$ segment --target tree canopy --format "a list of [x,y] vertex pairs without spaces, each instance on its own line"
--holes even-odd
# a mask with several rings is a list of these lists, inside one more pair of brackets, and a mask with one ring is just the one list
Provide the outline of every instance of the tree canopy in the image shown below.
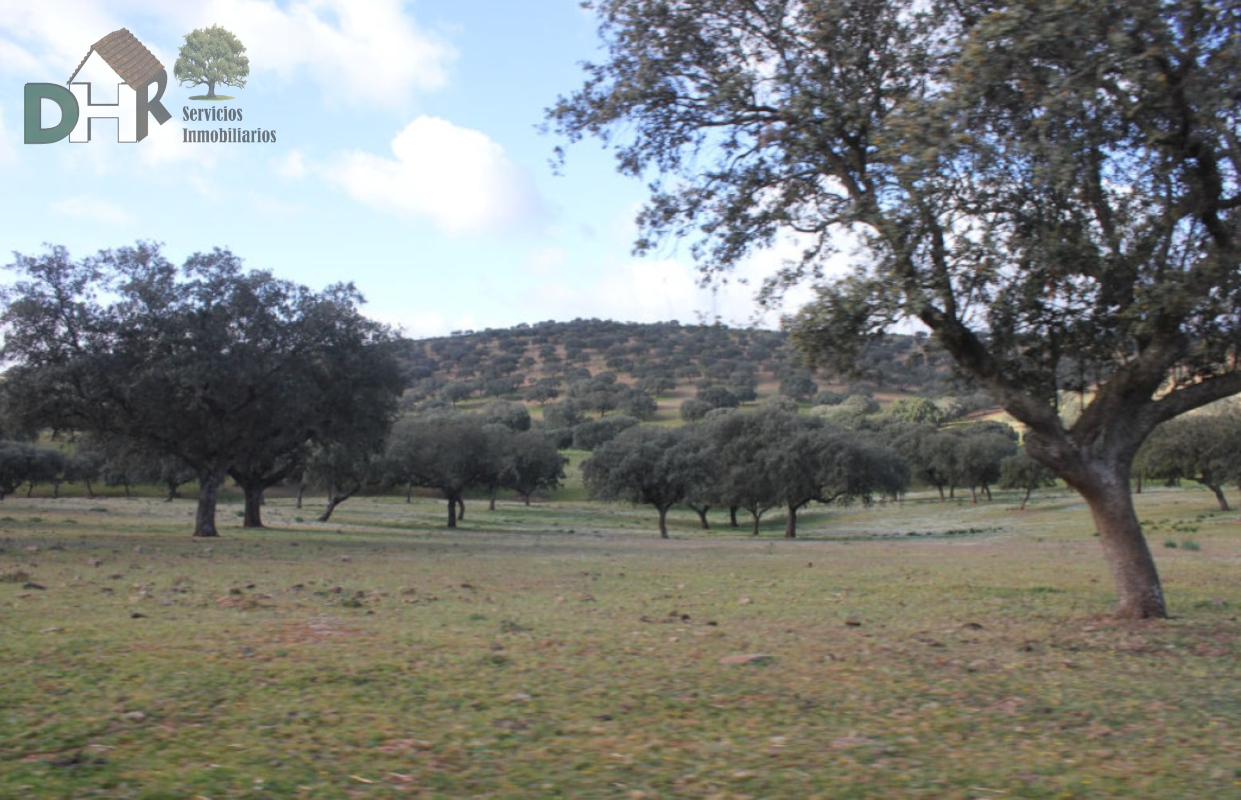
[[1221,510],[1231,510],[1222,488],[1229,484],[1241,485],[1241,410],[1231,408],[1213,413],[1200,413],[1177,418],[1158,427],[1139,452],[1138,459],[1146,476],[1170,481],[1189,480],[1199,483],[1212,491]]
[[2,385],[6,404],[13,417],[35,428],[83,432],[127,443],[143,454],[177,457],[197,473],[200,491],[195,536],[215,536],[215,494],[230,469],[260,481],[283,459],[292,458],[308,443],[360,439],[379,447],[401,390],[401,379],[389,349],[391,332],[359,315],[360,296],[351,285],[334,285],[319,293],[260,271],[243,271],[240,259],[225,250],[193,254],[178,271],[153,244],[141,243],[75,261],[59,246],[40,257],[18,255],[10,268],[23,278],[5,291],[0,325],[5,337],[3,357],[12,364]]
[[[548,110],[550,126],[571,141],[596,134],[616,148],[620,171],[652,181],[651,199],[639,215],[639,252],[670,236],[688,237],[704,272],[717,275],[792,231],[805,253],[767,283],[767,296],[802,279],[818,281],[818,298],[791,321],[792,335],[806,353],[837,368],[856,368],[863,346],[904,318],[922,322],[951,356],[1027,428],[1028,451],[1084,495],[1119,591],[1119,617],[1167,616],[1162,587],[1128,492],[1133,455],[1152,428],[1169,418],[1241,390],[1241,272],[1238,268],[1241,157],[1235,79],[1241,60],[1241,4],[1186,0],[974,0],[928,4],[905,0],[595,0],[606,57],[587,66],[584,85]],[[1093,389],[1085,411],[1069,424],[1058,413],[1063,391]],[[827,259],[845,246],[859,253],[849,274],[826,276]]]

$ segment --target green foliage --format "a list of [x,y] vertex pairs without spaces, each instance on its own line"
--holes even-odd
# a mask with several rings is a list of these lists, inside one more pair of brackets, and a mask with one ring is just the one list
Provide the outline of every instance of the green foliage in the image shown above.
[[249,486],[286,473],[308,443],[350,440],[378,448],[403,387],[389,348],[391,332],[357,312],[361,299],[352,285],[337,284],[318,293],[260,271],[243,271],[240,260],[225,249],[191,255],[179,272],[153,244],[141,243],[75,262],[58,246],[39,258],[19,255],[9,268],[22,278],[4,292],[5,355],[13,362],[2,388],[10,411],[30,426],[94,434],[101,446],[115,450],[108,460],[124,485],[141,479],[142,462],[171,455],[196,472],[200,487],[196,535],[215,536],[214,497],[227,472]]
[[243,54],[246,49],[237,37],[216,24],[208,28],[194,30],[185,36],[185,43],[180,47],[177,60],[174,65],[173,76],[184,86],[206,85],[208,89],[207,99],[216,99],[215,86],[221,84],[244,89],[249,70],[249,59]]
[[483,408],[483,419],[489,423],[502,425],[512,431],[528,431],[531,426],[531,417],[529,412],[523,404],[503,401],[493,401]]
[[1234,407],[1180,417],[1160,425],[1143,445],[1135,461],[1135,471],[1141,476],[1169,481],[1191,480],[1209,488],[1215,495],[1221,510],[1230,510],[1223,492],[1224,485],[1241,484],[1241,412]]
[[702,479],[702,474],[711,468],[710,459],[704,440],[689,434],[686,428],[670,429],[636,425],[622,432],[601,447],[582,464],[582,474],[588,493],[592,498],[625,500],[635,504],[652,504],[659,512],[659,529],[662,538],[668,538],[666,515],[672,506],[686,499]]
[[384,456],[389,481],[396,484],[427,487],[439,490],[447,501],[448,515],[447,528],[457,527],[458,509],[466,488],[489,484],[502,469],[501,456],[494,445],[495,439],[489,435],[485,421],[479,416],[460,414],[435,414],[421,417],[403,419],[394,426]]
[[1045,465],[1034,460],[1022,449],[1015,454],[1002,459],[998,486],[1001,488],[1025,490],[1020,506],[1024,509],[1033,490],[1055,485],[1055,476]]
[[620,414],[598,420],[588,421],[580,423],[574,427],[572,445],[575,449],[591,451],[612,440],[623,431],[638,424],[638,420],[628,415]]
[[946,418],[944,412],[931,400],[921,397],[906,397],[896,399],[882,411],[888,417],[908,423],[935,426],[942,425]]
[[[801,234],[804,255],[771,278],[766,296],[806,279],[819,279],[843,234],[865,251],[852,273],[819,283],[815,300],[788,323],[794,343],[811,358],[840,370],[866,370],[865,348],[903,318],[920,321],[960,366],[1027,428],[1030,453],[1079,490],[1099,515],[1124,617],[1166,616],[1158,575],[1132,513],[1126,478],[1140,442],[1162,421],[1241,390],[1241,233],[1241,165],[1234,80],[1241,57],[1241,14],[1233,4],[1208,9],[1195,0],[916,3],[909,0],[827,0],[811,3],[692,0],[596,0],[604,58],[587,66],[584,85],[547,111],[550,125],[570,141],[597,135],[617,150],[621,172],[653,181],[635,249],[648,252],[666,237],[686,237],[707,276],[726,272],[791,229]],[[1060,416],[1061,393],[1094,388],[1088,407],[1071,423]]]

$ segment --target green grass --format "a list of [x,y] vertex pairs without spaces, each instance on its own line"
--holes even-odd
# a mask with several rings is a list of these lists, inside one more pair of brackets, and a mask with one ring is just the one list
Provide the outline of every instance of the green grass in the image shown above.
[[[268,531],[241,531],[229,505],[220,510],[224,537],[205,541],[189,538],[193,506],[147,498],[5,500],[0,506],[0,629],[4,690],[0,695],[0,797],[423,797],[724,798],[1224,797],[1241,795],[1236,566],[1241,557],[1236,515],[1210,512],[1207,494],[1165,489],[1137,497],[1141,517],[1195,526],[1199,551],[1158,548],[1173,620],[1139,624],[1110,621],[1111,583],[1080,499],[1053,490],[1018,513],[1013,495],[977,507],[918,498],[896,505],[820,509],[801,516],[804,541],[783,541],[774,511],[757,539],[713,514],[713,531],[699,531],[693,512],[673,512],[671,541],[657,540],[652,510],[568,501],[530,506],[470,500],[461,529],[445,531],[443,502],[427,498],[350,500],[327,525],[294,522],[318,513],[278,497],[265,508]],[[745,654],[767,656],[737,665],[720,659]]]

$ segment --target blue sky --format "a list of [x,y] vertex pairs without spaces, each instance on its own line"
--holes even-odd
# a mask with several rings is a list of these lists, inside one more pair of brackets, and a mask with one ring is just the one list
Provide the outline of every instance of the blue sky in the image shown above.
[[[34,254],[47,243],[66,245],[76,257],[143,239],[160,241],[176,263],[195,251],[227,246],[252,266],[316,288],[348,279],[368,297],[367,313],[417,336],[582,316],[636,321],[721,319],[747,325],[758,311],[751,297],[758,279],[774,270],[785,252],[760,253],[738,273],[752,284],[699,289],[686,250],[669,245],[655,257],[632,257],[633,217],[644,198],[643,183],[616,175],[612,155],[590,141],[570,149],[565,175],[555,175],[548,163],[558,139],[537,133],[544,108],[581,83],[580,62],[597,56],[596,21],[573,0],[186,0],[120,0],[113,2],[0,0],[0,183],[0,251]],[[171,81],[162,101],[174,117],[138,144],[117,144],[115,123],[95,123],[90,143],[23,144],[23,85],[32,82],[64,84],[95,41],[124,26],[167,67]],[[170,75],[186,33],[217,24],[234,33],[246,47],[251,69],[245,88],[216,87],[236,99],[216,105],[188,100],[206,87],[180,87]],[[219,127],[182,120],[185,106],[240,108],[245,127],[275,131],[276,143],[184,143],[182,129]],[[111,91],[118,79],[93,55],[82,75],[94,92]],[[771,312],[759,321],[773,327],[779,316]]]

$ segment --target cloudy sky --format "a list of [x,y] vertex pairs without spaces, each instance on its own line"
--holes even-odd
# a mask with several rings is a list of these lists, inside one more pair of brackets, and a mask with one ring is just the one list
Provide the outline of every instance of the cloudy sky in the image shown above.
[[[173,3],[162,0],[0,0],[0,186],[0,251],[36,254],[48,243],[66,245],[76,257],[140,240],[158,240],[175,263],[197,251],[226,246],[255,267],[315,287],[352,280],[368,298],[367,313],[419,336],[584,316],[636,321],[721,319],[734,325],[754,322],[753,284],[700,289],[687,253],[670,245],[656,257],[632,257],[633,217],[644,198],[643,184],[615,175],[613,156],[591,141],[570,149],[565,175],[555,175],[548,163],[557,140],[536,131],[545,108],[582,81],[579,62],[597,57],[595,21],[575,0],[193,0]],[[65,83],[95,41],[125,27],[160,59],[171,76],[163,101],[174,117],[138,144],[117,144],[116,123],[95,121],[90,143],[23,144],[23,86],[27,83]],[[186,33],[216,24],[234,33],[246,46],[251,68],[245,88],[216,87],[236,99],[223,104],[190,101],[206,87],[179,86],[170,74]],[[183,130],[219,127],[185,120],[183,108],[239,108],[245,128],[275,131],[275,143],[184,143]],[[117,78],[94,55],[76,81],[89,80],[93,98],[115,98]],[[755,282],[778,266],[782,253],[759,254],[739,275]],[[40,124],[50,128],[59,114],[49,103]],[[774,327],[779,317],[770,313],[758,321]]]

